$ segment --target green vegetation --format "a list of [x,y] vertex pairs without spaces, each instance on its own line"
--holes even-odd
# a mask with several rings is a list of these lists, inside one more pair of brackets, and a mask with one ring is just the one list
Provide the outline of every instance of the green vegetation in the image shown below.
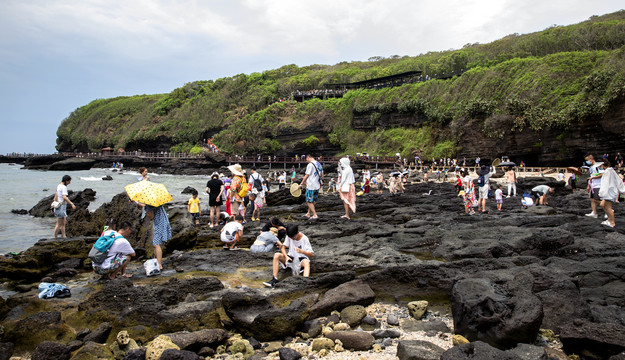
[[[462,145],[462,137],[468,126],[475,127],[488,137],[503,138],[507,133],[555,128],[564,135],[569,126],[585,119],[601,118],[615,100],[625,97],[625,10],[569,26],[555,26],[540,32],[525,35],[513,34],[488,44],[468,44],[459,50],[432,52],[414,57],[375,57],[366,62],[344,62],[334,65],[286,66],[261,73],[243,74],[215,80],[193,82],[166,94],[99,99],[77,109],[64,120],[57,131],[57,148],[61,151],[96,151],[105,146],[130,150],[165,139],[178,151],[201,151],[196,145],[204,138],[211,138],[222,150],[232,153],[268,153],[291,149],[296,144],[280,134],[313,132],[327,134],[328,141],[344,153],[365,152],[383,155],[399,152],[408,157],[416,151],[427,157],[452,156]],[[429,75],[466,69],[463,75],[446,80],[433,80],[386,89],[349,91],[342,99],[312,100],[301,103],[277,100],[287,98],[295,90],[317,89],[328,83],[359,81],[418,69]],[[380,120],[393,115],[422,119],[408,127],[379,126]],[[371,130],[356,130],[353,123],[364,116]],[[301,142],[309,148],[319,144],[320,138],[311,136]]]

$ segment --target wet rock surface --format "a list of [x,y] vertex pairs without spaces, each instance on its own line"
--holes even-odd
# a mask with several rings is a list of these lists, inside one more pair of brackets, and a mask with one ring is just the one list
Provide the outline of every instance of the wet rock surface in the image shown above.
[[[536,341],[539,329],[552,329],[566,354],[579,354],[588,358],[606,358],[623,352],[625,317],[625,235],[619,219],[624,215],[620,204],[614,204],[617,226],[613,229],[600,226],[600,220],[582,216],[590,208],[586,194],[559,187],[546,206],[522,210],[519,198],[505,199],[502,212],[496,211],[494,201],[489,199],[490,214],[464,215],[461,198],[457,197],[451,184],[421,183],[408,185],[406,194],[395,196],[371,194],[358,198],[358,210],[351,221],[340,219],[344,207],[335,195],[321,195],[317,204],[319,219],[311,222],[303,218],[307,206],[282,190],[262,209],[263,222],[247,222],[240,246],[247,249],[266,220],[274,215],[299,225],[300,231],[310,238],[315,255],[311,263],[312,277],[305,278],[280,271],[280,282],[271,290],[261,284],[270,279],[273,253],[253,254],[247,251],[222,251],[218,229],[192,225],[182,204],[171,204],[167,209],[175,236],[165,247],[164,270],[160,277],[147,278],[139,261],[132,261],[128,270],[134,277],[104,282],[90,272],[86,256],[108,215],[132,219],[135,231],[128,239],[143,257],[151,256],[150,221],[139,222],[140,211],[121,194],[94,212],[77,212],[68,223],[69,234],[83,236],[59,240],[43,240],[18,255],[0,258],[0,276],[14,283],[36,284],[42,279],[67,281],[73,293],[69,299],[38,300],[36,286],[26,286],[6,299],[3,309],[4,342],[15,344],[14,354],[34,354],[35,348],[47,339],[68,346],[82,329],[95,329],[108,322],[110,330],[95,340],[114,343],[116,334],[123,329],[143,347],[163,333],[173,337],[171,356],[192,356],[183,351],[219,355],[233,344],[222,335],[229,330],[262,341],[294,339],[288,346],[299,350],[298,336],[335,340],[335,349],[318,348],[339,355],[343,348],[385,353],[402,341],[419,340],[406,335],[412,333],[445,340],[448,345],[433,344],[445,350],[441,358],[523,358],[518,354],[538,350],[527,348],[513,352],[519,343],[547,348]],[[405,309],[402,313],[372,313],[370,309],[380,302],[398,303]],[[452,331],[474,342],[451,348]],[[21,337],[36,328],[45,329],[38,338],[27,342]],[[264,344],[254,356],[278,357],[278,347],[270,353]],[[433,315],[439,311],[452,313],[447,323]],[[527,179],[518,186],[520,191],[540,181]],[[426,300],[427,306],[412,307],[412,316],[406,304]],[[97,343],[83,340],[83,344],[98,349]],[[214,338],[197,335],[209,330]]]

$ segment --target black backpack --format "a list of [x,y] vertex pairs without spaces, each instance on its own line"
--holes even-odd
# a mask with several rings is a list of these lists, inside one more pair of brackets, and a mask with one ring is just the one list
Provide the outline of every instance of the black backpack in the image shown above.
[[260,176],[255,178],[252,175],[253,181],[253,186],[256,190],[261,191],[263,190],[262,185],[262,183],[260,179]]
[[483,187],[485,184],[485,177],[482,175],[481,174],[478,178],[478,182],[477,183],[479,187]]

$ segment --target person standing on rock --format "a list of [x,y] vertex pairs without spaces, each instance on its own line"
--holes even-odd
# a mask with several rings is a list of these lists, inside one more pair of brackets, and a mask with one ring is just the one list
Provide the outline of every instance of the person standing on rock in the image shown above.
[[225,188],[222,180],[220,180],[219,175],[216,171],[211,175],[211,179],[207,183],[206,192],[209,193],[209,216],[210,228],[217,226],[219,221],[219,217],[220,209],[222,204],[222,197]]
[[463,183],[464,189],[463,194],[463,198],[465,210],[465,213],[471,215],[475,214],[473,207],[478,206],[477,201],[475,197],[474,186],[473,181],[469,175],[468,170],[464,170],[463,174]]
[[72,210],[76,210],[76,206],[69,200],[68,195],[67,185],[71,184],[71,177],[68,175],[63,175],[61,183],[57,187],[55,196],[53,200],[61,203],[58,207],[54,209],[54,214],[57,220],[54,230],[54,238],[57,238],[59,231],[61,234],[62,238],[66,238],[66,234],[65,229],[67,214],[67,204],[70,204],[72,206]]
[[235,214],[239,213],[241,205],[243,201],[243,197],[238,194],[242,193],[243,186],[247,186],[242,168],[240,164],[236,164],[228,167],[231,172],[233,176],[228,192],[228,200],[230,203],[231,214]]
[[486,202],[488,198],[489,194],[490,187],[489,178],[496,173],[493,167],[492,172],[487,165],[483,165],[480,170],[478,180],[479,198],[478,207],[478,211],[482,212],[487,214],[486,207]]
[[506,173],[505,175],[507,182],[508,189],[507,194],[507,198],[508,198],[513,194],[516,198],[517,194],[516,183],[517,183],[516,174],[513,168],[511,166]]
[[315,202],[317,202],[319,190],[321,186],[321,178],[323,175],[323,170],[320,163],[316,161],[312,155],[309,154],[305,156],[308,163],[304,178],[300,184],[300,188],[305,186],[306,190],[306,202],[308,206],[308,210],[305,216],[310,220],[316,220],[318,217],[315,208]]
[[349,213],[350,208],[353,214],[356,212],[356,205],[355,180],[352,168],[351,168],[349,159],[345,157],[340,159],[338,168],[339,170],[339,178],[338,183],[339,195],[344,204],[345,214],[340,218],[351,220]]
[[596,218],[598,217],[597,212],[597,207],[601,201],[599,195],[601,184],[601,178],[603,174],[604,170],[594,159],[593,155],[587,155],[584,160],[589,167],[589,172],[590,176],[588,179],[588,185],[586,191],[589,193],[592,211],[584,215],[589,217]]
[[603,176],[601,178],[601,185],[599,193],[601,200],[600,204],[607,216],[607,219],[600,224],[613,228],[615,225],[615,218],[614,211],[612,207],[612,204],[617,201],[620,193],[625,193],[625,185],[614,169],[610,165],[609,161],[605,160],[602,166],[604,170]]
[[159,266],[159,270],[162,270],[162,252],[161,245],[162,245],[172,238],[172,231],[168,216],[163,205],[156,207],[145,205],[146,216],[153,221],[153,228],[154,232],[153,237],[154,255],[156,258]]

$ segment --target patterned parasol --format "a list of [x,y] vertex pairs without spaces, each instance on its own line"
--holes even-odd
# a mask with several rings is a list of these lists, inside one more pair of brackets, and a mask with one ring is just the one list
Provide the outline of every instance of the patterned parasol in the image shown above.
[[125,186],[125,189],[130,199],[137,202],[156,207],[173,200],[171,196],[163,184],[154,183],[149,181],[142,181]]

